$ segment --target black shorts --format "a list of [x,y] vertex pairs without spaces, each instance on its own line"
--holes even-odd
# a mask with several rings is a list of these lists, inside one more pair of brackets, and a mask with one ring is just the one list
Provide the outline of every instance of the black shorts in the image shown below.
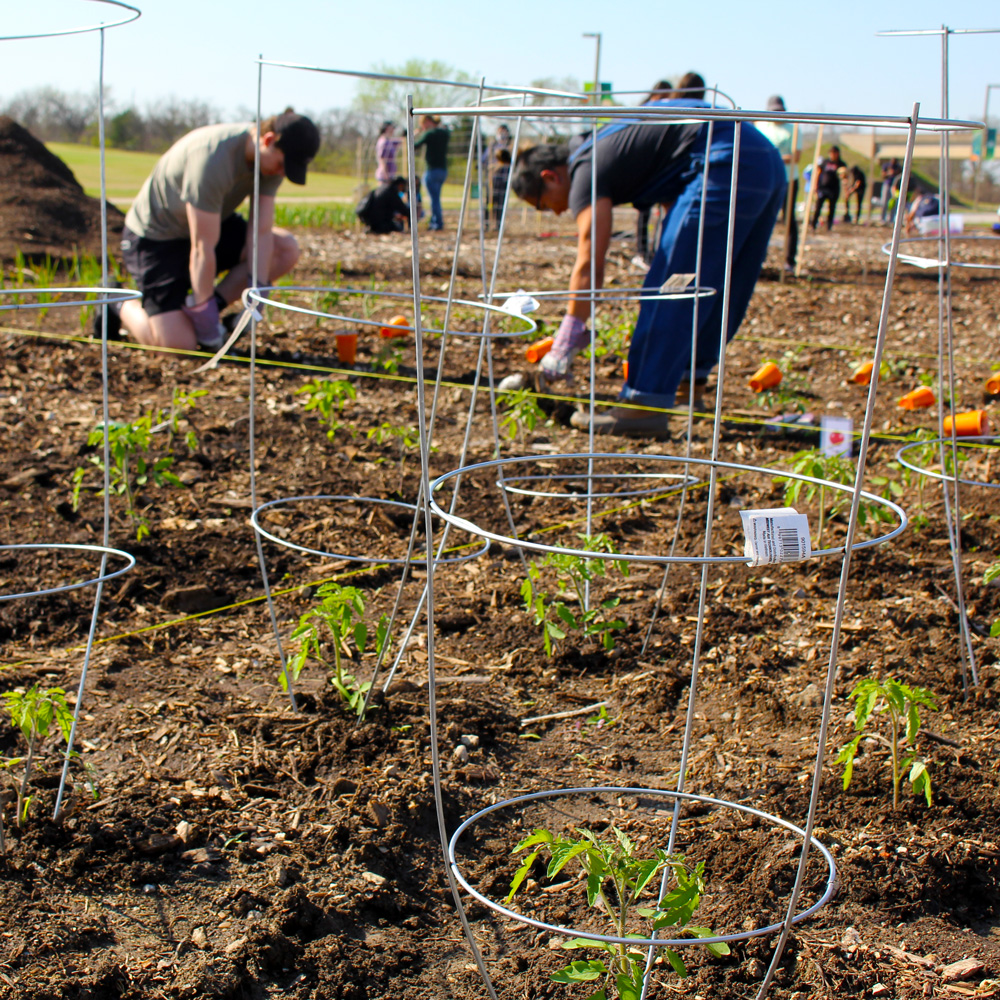
[[[190,261],[191,243],[189,239],[155,240],[138,236],[126,226],[122,231],[121,249],[125,266],[135,280],[142,295],[142,306],[150,316],[181,309],[191,288],[190,275]],[[239,263],[246,243],[247,221],[235,212],[222,221],[219,240],[215,247],[217,275],[227,271]]]

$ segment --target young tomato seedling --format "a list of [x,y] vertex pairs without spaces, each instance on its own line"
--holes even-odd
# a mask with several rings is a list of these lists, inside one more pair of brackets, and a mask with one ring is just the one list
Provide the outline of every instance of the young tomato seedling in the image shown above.
[[[369,629],[364,619],[365,607],[364,597],[360,589],[329,582],[319,586],[317,593],[320,603],[302,615],[290,639],[300,642],[299,651],[288,661],[287,670],[296,681],[309,660],[313,659],[331,671],[331,682],[348,708],[360,715],[370,683],[359,683],[353,674],[346,673],[343,668],[343,657],[350,654],[347,644],[347,639],[352,638],[359,653],[363,654],[369,637]],[[384,614],[375,629],[376,652],[380,653],[389,642],[388,619]],[[324,627],[333,653],[333,666],[324,655]],[[279,677],[280,685],[287,690],[286,676],[283,672]]]
[[500,421],[501,432],[511,441],[519,440],[521,448],[525,447],[526,434],[532,432],[537,425],[548,423],[546,415],[539,404],[534,393],[526,389],[519,389],[508,394],[503,404],[504,408]]
[[[903,756],[902,743],[913,748],[920,726],[920,706],[937,711],[936,697],[929,689],[907,685],[890,677],[883,682],[871,676],[860,681],[849,695],[855,701],[855,728],[858,735],[842,747],[835,762],[844,766],[843,788],[846,792],[852,779],[854,763],[860,742],[866,735],[865,729],[873,715],[886,715],[889,734],[893,810],[898,809],[900,786],[905,775],[915,795],[924,795],[928,806],[932,805],[932,791],[930,775],[925,762],[919,760],[914,752],[908,752]],[[901,735],[900,729],[905,719],[905,732]]]
[[[3,759],[0,764],[5,769],[9,770],[21,766],[22,774],[17,789],[16,823],[19,828],[23,827],[27,819],[33,797],[30,793],[31,778],[38,752],[55,727],[64,739],[68,740],[72,725],[72,713],[67,704],[64,690],[57,687],[46,690],[35,684],[26,691],[7,692],[3,694],[3,705],[13,726],[20,731],[26,746],[26,756]],[[0,851],[4,850],[4,841],[2,813],[0,811]]]
[[[710,928],[691,924],[705,890],[704,861],[691,868],[680,855],[669,855],[661,849],[646,857],[637,854],[636,844],[622,831],[611,826],[609,836],[601,837],[586,829],[574,829],[575,836],[558,836],[547,830],[538,828],[514,847],[513,855],[532,848],[515,874],[506,902],[512,902],[540,855],[548,856],[546,876],[552,879],[573,861],[586,873],[586,900],[610,926],[609,937],[648,937],[655,929],[661,936],[705,938],[716,936]],[[550,976],[552,981],[567,984],[600,981],[600,986],[587,1000],[638,1000],[642,994],[646,952],[630,945],[571,938],[562,945],[568,949],[598,949],[603,957],[573,961]],[[679,977],[688,974],[684,962],[674,949],[664,948],[665,957]],[[731,949],[724,942],[705,945],[715,956],[727,955]],[[651,922],[646,933],[636,934],[638,916]],[[670,872],[664,894],[656,899],[663,873]],[[639,905],[644,893],[654,905]]]
[[[587,585],[595,579],[609,575],[609,565],[623,576],[628,576],[628,565],[624,561],[603,559],[597,552],[613,553],[617,550],[606,534],[590,536],[581,535],[584,549],[595,552],[593,556],[585,557],[561,553],[550,553],[539,563],[531,563],[528,568],[528,578],[521,583],[521,595],[527,611],[532,614],[534,625],[542,627],[544,647],[548,656],[553,656],[553,642],[565,639],[569,630],[577,631],[584,637],[598,637],[606,651],[612,650],[615,643],[613,633],[625,628],[625,621],[608,617],[606,613],[619,605],[620,597],[613,596],[587,609]],[[555,569],[560,588],[556,595],[540,591],[539,585],[544,567]],[[562,598],[571,586],[577,608],[570,607]]]
[[296,391],[296,395],[307,394],[305,412],[316,411],[321,425],[327,425],[326,435],[331,442],[339,429],[345,426],[353,437],[354,429],[340,419],[346,400],[356,400],[356,390],[349,381],[321,379],[309,382]]

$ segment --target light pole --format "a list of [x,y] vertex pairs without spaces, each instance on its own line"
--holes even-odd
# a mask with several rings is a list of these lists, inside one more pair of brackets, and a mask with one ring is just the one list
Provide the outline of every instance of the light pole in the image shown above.
[[1000,89],[1000,84],[987,84],[985,92],[984,109],[983,117],[984,127],[982,134],[981,147],[979,159],[977,160],[974,179],[974,195],[973,200],[974,204],[978,205],[978,198],[979,184],[983,161],[986,157],[989,127],[988,122],[988,109],[991,89]]
[[583,33],[582,37],[596,39],[596,53],[595,58],[594,81],[593,103],[597,106],[600,102],[600,63],[601,45],[602,33]]

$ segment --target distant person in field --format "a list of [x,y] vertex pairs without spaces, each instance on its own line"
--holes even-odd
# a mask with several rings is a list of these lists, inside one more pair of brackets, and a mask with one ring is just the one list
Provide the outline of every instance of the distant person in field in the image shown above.
[[902,173],[899,159],[893,158],[882,165],[881,215],[882,224],[889,221],[889,211]]
[[867,185],[867,178],[863,169],[857,165],[848,168],[848,180],[845,198],[845,205],[844,222],[851,222],[851,202],[852,198],[856,199],[856,212],[854,220],[857,224],[861,223],[862,212],[865,201],[865,196]]
[[815,203],[812,221],[812,230],[816,230],[819,223],[824,203],[828,205],[828,212],[826,226],[828,231],[832,230],[836,210],[836,206],[840,196],[840,171],[844,164],[840,157],[840,149],[835,145],[830,148],[829,155],[821,160],[816,181]]
[[907,235],[913,235],[919,231],[918,220],[930,217],[936,217],[940,215],[940,201],[937,195],[928,192],[918,193],[910,204],[905,217],[905,227]]
[[[670,207],[644,287],[657,291],[672,274],[695,274],[703,225],[700,284],[719,290],[723,288],[729,240],[729,215],[736,125],[731,121],[714,121],[711,148],[707,148],[708,122],[664,124],[611,122],[570,152],[567,145],[542,144],[520,153],[511,184],[517,196],[539,211],[572,212],[577,228],[577,256],[569,279],[570,298],[550,351],[542,360],[539,382],[570,379],[574,357],[590,343],[588,331],[592,258],[597,287],[603,287],[605,261],[611,240],[613,206],[630,203],[638,208],[661,203]],[[629,374],[619,399],[635,406],[619,407],[594,415],[594,432],[661,438],[668,432],[666,408],[675,406],[680,385],[681,402],[686,404],[692,366],[696,381],[704,379],[719,361],[720,341],[732,339],[740,325],[765,259],[771,232],[785,193],[785,171],[779,152],[750,123],[741,125],[728,323],[722,338],[722,294],[700,300],[693,367],[692,362],[692,299],[642,297],[629,351]],[[575,412],[570,424],[583,430],[589,426],[589,413]],[[679,99],[684,106],[708,108],[703,100],[689,97]],[[592,197],[592,175],[597,185]]]
[[395,136],[395,124],[390,121],[384,121],[375,144],[376,161],[375,180],[380,184],[387,184],[394,180],[397,175],[397,152],[404,139]]
[[[797,254],[798,234],[798,224],[795,211],[799,186],[799,172],[798,167],[801,151],[801,138],[797,136],[796,149],[791,148],[795,126],[786,122],[758,121],[755,126],[778,150],[786,167],[789,195],[780,212],[781,221],[785,221],[785,213],[790,203],[791,209],[788,221],[788,240],[786,248],[785,271],[789,273],[794,272]],[[785,102],[780,95],[773,95],[767,99],[766,111],[780,113],[786,112]]]
[[376,234],[385,234],[402,231],[405,227],[409,209],[403,194],[407,188],[407,180],[403,177],[396,177],[393,181],[381,185],[364,198],[356,210],[358,217],[367,227],[369,232]]
[[506,199],[511,160],[510,150],[501,147],[496,150],[494,167],[492,179],[491,204],[492,214],[495,226],[499,228]]
[[424,147],[425,153],[425,167],[424,180],[430,200],[430,215],[429,230],[434,231],[443,230],[443,215],[441,201],[441,190],[447,177],[448,149],[450,134],[449,130],[441,124],[441,118],[425,114],[421,121],[421,131],[414,140],[414,148]]
[[[259,285],[270,285],[293,268],[300,253],[293,234],[273,226],[276,193],[283,177],[298,185],[305,184],[307,166],[319,150],[320,135],[313,121],[290,110],[262,121],[259,136],[253,123],[233,123],[205,126],[188,133],[167,150],[142,186],[126,216],[121,245],[124,262],[142,294],[142,301],[124,301],[117,316],[133,338],[144,345],[185,350],[218,350],[227,335],[219,320],[219,311],[237,300],[249,283],[253,231],[257,232]],[[254,191],[254,164],[258,155],[260,180],[259,217],[248,223],[235,210]]]

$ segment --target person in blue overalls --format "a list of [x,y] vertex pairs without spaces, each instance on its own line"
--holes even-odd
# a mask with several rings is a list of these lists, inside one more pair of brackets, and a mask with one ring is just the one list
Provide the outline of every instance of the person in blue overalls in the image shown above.
[[[718,120],[710,127],[708,122],[665,125],[641,119],[612,122],[597,132],[596,200],[592,203],[593,138],[586,139],[571,155],[567,146],[542,144],[520,153],[511,186],[517,196],[540,211],[573,212],[577,227],[577,254],[570,280],[570,291],[589,289],[594,254],[597,286],[602,287],[604,263],[611,235],[613,206],[628,203],[640,208],[660,203],[670,206],[658,247],[643,285],[658,290],[671,274],[695,274],[703,185],[706,193],[704,237],[700,283],[719,292],[699,302],[695,379],[703,380],[718,362],[735,124]],[[688,380],[691,364],[692,299],[643,299],[631,340],[628,378],[619,399],[657,409],[616,408],[595,416],[595,432],[660,437],[667,433],[667,415],[659,409],[674,407],[679,385]],[[748,122],[742,122],[727,342],[737,333],[766,256],[768,242],[786,191],[786,173],[779,151]],[[585,324],[590,312],[589,298],[572,296],[550,351],[541,362],[541,375],[548,381],[571,378],[572,358],[590,343]],[[686,97],[646,105],[709,107],[704,100]],[[577,412],[572,419],[574,426],[587,427],[589,414]],[[592,246],[592,218],[596,216],[596,245]],[[707,186],[704,179],[706,150],[709,164]]]

